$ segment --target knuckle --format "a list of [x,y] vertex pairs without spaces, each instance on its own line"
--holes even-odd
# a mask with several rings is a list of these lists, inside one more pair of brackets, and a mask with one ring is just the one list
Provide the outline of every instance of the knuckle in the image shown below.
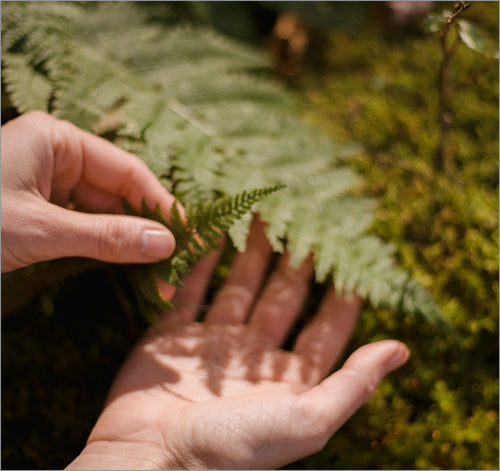
[[41,136],[46,134],[48,127],[45,125],[55,119],[50,115],[43,111],[36,110],[34,111],[30,111],[18,117],[15,121],[22,125],[26,132],[26,134],[41,140]]
[[101,227],[100,236],[98,239],[98,245],[97,249],[99,254],[102,258],[113,259],[118,259],[130,244],[130,236],[124,225],[114,219],[106,221]]
[[83,161],[84,151],[84,144],[82,140],[78,138],[77,127],[67,120],[60,120],[50,115],[46,115],[51,122],[49,127],[50,139],[54,155],[55,155],[57,161],[64,162],[71,159],[72,164]]
[[252,299],[252,294],[248,287],[244,286],[236,285],[230,285],[225,288],[225,295],[226,299],[231,301],[235,303],[246,305],[250,303]]
[[[130,193],[130,189],[136,187],[136,171],[135,167],[131,167],[125,174],[121,180],[120,184],[116,187],[116,193],[122,195],[126,195]],[[143,161],[139,161],[139,165],[141,165]],[[133,156],[132,156],[135,159],[140,160]]]
[[364,403],[369,400],[374,393],[378,385],[378,381],[370,374],[366,375],[355,369],[347,368],[343,368],[345,374],[350,374],[352,382],[356,384],[357,388],[357,392],[359,399],[359,403]]
[[39,110],[34,110],[28,112],[23,115],[25,120],[32,120],[36,122],[37,121],[41,119],[51,119],[51,115],[43,111]]
[[212,317],[215,316],[228,322],[241,322],[241,320],[245,318],[253,298],[251,291],[247,287],[238,285],[226,285],[218,294],[212,308]]

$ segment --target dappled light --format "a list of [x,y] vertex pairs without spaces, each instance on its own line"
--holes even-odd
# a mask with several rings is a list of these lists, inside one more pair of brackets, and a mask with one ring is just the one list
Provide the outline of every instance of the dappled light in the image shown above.
[[[412,353],[407,363],[380,383],[367,403],[315,454],[280,464],[286,469],[498,469],[498,229],[499,225],[498,2],[6,2],[2,3],[2,125],[32,110],[44,110],[137,155],[185,209],[162,214],[151,202],[122,202],[129,213],[168,227],[177,238],[175,256],[154,264],[107,263],[76,257],[41,262],[2,275],[2,331],[2,467],[10,469],[64,468],[80,453],[104,408],[112,404],[133,409],[138,397],[137,422],[164,407],[170,421],[169,405],[180,411],[232,399],[245,403],[250,394],[271,391],[293,399],[339,368],[356,348],[385,339],[400,339]],[[69,197],[65,209],[81,211]]]

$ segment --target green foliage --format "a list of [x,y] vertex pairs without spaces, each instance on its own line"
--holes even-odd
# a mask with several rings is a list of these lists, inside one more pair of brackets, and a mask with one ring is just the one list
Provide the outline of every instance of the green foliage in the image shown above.
[[498,58],[498,47],[493,40],[484,35],[480,28],[473,23],[463,18],[460,14],[472,5],[460,2],[455,5],[455,12],[451,12],[447,10],[437,10],[432,12],[428,15],[424,24],[424,28],[429,32],[434,33],[444,33],[451,25],[455,26],[458,37],[464,44],[472,50],[486,55],[486,56]]
[[[158,221],[170,229],[176,239],[176,247],[171,257],[158,263],[132,266],[131,271],[132,284],[136,289],[137,301],[142,313],[148,318],[152,319],[155,313],[165,307],[172,307],[171,303],[163,299],[156,285],[156,275],[172,286],[182,287],[181,275],[189,274],[194,263],[218,246],[222,234],[230,228],[234,222],[250,212],[253,205],[263,198],[283,188],[282,186],[278,186],[247,191],[232,197],[226,196],[213,200],[201,201],[196,204],[187,204],[185,210],[185,218],[181,213],[178,201],[174,203],[167,219],[157,203],[155,214],[151,212],[143,199],[141,216]],[[133,210],[125,203],[126,213],[133,214]]]
[[[394,277],[394,259],[434,295],[459,336],[452,339],[415,316],[396,316],[390,309],[365,306],[351,349],[368,342],[390,337],[405,341],[413,354],[408,365],[385,380],[368,403],[344,425],[322,452],[287,467],[306,469],[498,469],[498,61],[498,2],[473,2],[456,25],[473,24],[471,41],[452,30],[446,43],[452,46],[446,89],[450,129],[444,147],[443,169],[434,168],[434,157],[440,141],[438,71],[443,61],[438,36],[454,3],[435,5],[436,30],[429,32],[421,19],[410,29],[365,24],[353,37],[337,30],[345,17],[333,7],[331,23],[325,10],[341,2],[322,6],[322,24],[307,20],[321,28],[326,63],[291,80],[296,91],[311,100],[305,117],[337,140],[331,141],[293,117],[305,109],[266,80],[268,65],[261,55],[199,27],[203,20],[213,23],[218,6],[193,2],[158,2],[159,6],[87,3],[83,6],[60,2],[55,7],[2,4],[2,72],[9,98],[22,112],[41,107],[84,126],[139,154],[180,200],[194,205],[223,194],[233,197],[242,191],[284,183],[288,187],[258,203],[258,210],[271,225],[267,233],[276,251],[289,246],[297,262],[309,245],[316,253],[316,277],[327,280],[333,270],[346,286]],[[70,291],[56,295],[52,317],[40,308],[3,321],[2,353],[5,388],[2,395],[3,461],[20,467],[63,468],[81,449],[98,414],[112,375],[137,337],[125,342],[131,322],[118,288],[100,273],[88,272],[84,286],[70,280]],[[230,226],[231,237],[237,247],[244,248],[248,214]],[[346,2],[342,5],[351,26],[362,3]],[[251,7],[244,1],[239,12],[233,3],[225,18],[242,18]],[[83,61],[66,71],[64,51]],[[180,16],[199,24],[195,27],[174,27]],[[363,264],[377,268],[377,276],[362,278]],[[235,30],[218,16],[220,31]],[[367,286],[371,299],[384,290]],[[333,33],[325,38],[323,25],[333,25]],[[122,302],[113,318],[114,297]],[[369,258],[376,251],[382,252],[376,262]],[[364,253],[361,239],[372,246]],[[44,33],[49,27],[57,41]]]
[[[286,184],[286,189],[259,202],[255,207],[267,225],[267,234],[276,252],[290,249],[292,262],[297,265],[313,251],[318,279],[323,282],[334,276],[337,288],[350,292],[356,289],[376,306],[422,314],[431,320],[440,321],[439,310],[425,289],[394,263],[392,249],[369,231],[373,211],[371,202],[357,192],[359,177],[346,162],[353,149],[346,145],[339,145],[314,128],[305,125],[299,117],[297,99],[262,76],[268,65],[263,55],[241,44],[230,41],[208,29],[185,26],[167,27],[153,20],[155,11],[151,3],[147,9],[135,3],[74,4],[17,2],[4,5],[2,20],[2,51],[7,59],[4,63],[4,79],[11,101],[21,113],[44,104],[46,110],[83,128],[101,134],[142,158],[169,190],[183,202],[193,204],[222,195],[233,197],[243,191]],[[239,250],[243,251],[251,217],[245,217],[228,227],[228,233]],[[141,284],[150,283],[153,277],[144,275]],[[182,266],[189,260],[175,262]]]
[[[93,53],[94,67],[102,67],[102,53],[111,65],[122,64],[125,78],[135,63],[134,75],[151,75],[138,81],[137,101],[150,96],[149,107],[135,107],[136,124],[151,116],[149,127],[131,124],[131,118],[123,113],[126,103],[118,101],[104,111],[97,132],[137,150],[169,188],[197,203],[224,192],[214,187],[221,177],[233,196],[244,190],[238,183],[259,176],[247,189],[287,182],[287,188],[258,204],[275,226],[269,238],[280,251],[285,236],[298,246],[311,235],[300,231],[300,221],[313,207],[294,201],[285,206],[281,197],[295,195],[308,180],[313,187],[322,172],[325,182],[317,187],[333,192],[331,210],[339,230],[343,222],[333,212],[362,190],[378,200],[377,208],[365,199],[347,225],[358,236],[368,227],[391,245],[382,245],[436,297],[460,338],[451,339],[416,316],[396,316],[390,310],[365,307],[351,348],[387,337],[405,340],[413,354],[407,366],[384,380],[370,401],[344,425],[322,452],[287,467],[302,469],[498,469],[498,61],[498,2],[473,2],[458,24],[470,23],[482,39],[473,43],[452,35],[448,38],[455,48],[449,61],[448,110],[452,118],[441,171],[432,165],[440,134],[437,75],[442,59],[437,34],[442,31],[453,2],[435,4],[436,29],[429,33],[420,20],[405,28],[380,27],[372,15],[357,16],[362,5],[378,8],[379,2],[309,2],[304,22],[314,26],[333,25],[332,35],[320,37],[326,61],[291,81],[297,92],[310,99],[306,117],[338,141],[320,139],[312,145],[304,125],[283,126],[283,132],[232,135],[220,132],[218,121],[199,115],[198,105],[176,97],[184,82],[181,77],[169,88],[173,97],[166,108],[162,94],[149,86],[166,77],[165,83],[174,83],[178,65],[193,71],[183,90],[189,96],[206,82],[207,88],[218,86],[220,100],[224,95],[225,83],[260,84],[275,98],[276,88],[240,72],[268,67],[260,56],[197,28],[205,22],[232,36],[256,35],[240,25],[256,3],[235,1],[224,12],[223,2],[161,2],[117,9],[111,4],[86,3],[86,8],[101,13],[88,15],[81,6],[60,2],[55,13],[46,3],[32,19],[21,6],[2,5],[3,77],[9,91],[8,96],[23,111],[40,107],[59,113],[53,81],[43,59],[47,50],[39,37],[38,58],[23,48],[23,36],[33,29],[57,28],[52,15],[65,15],[61,34],[70,34],[69,42],[55,40],[49,47],[72,50],[77,35]],[[80,451],[98,415],[111,378],[140,333],[130,340],[133,321],[125,302],[112,278],[92,270],[69,282],[69,290],[56,295],[54,316],[46,316],[39,306],[2,321],[2,375],[8,387],[2,391],[2,465],[20,468],[63,468]],[[263,173],[249,165],[245,153],[281,173],[280,156],[301,177],[263,183]],[[214,71],[212,78],[181,55],[198,37],[198,47],[207,49],[195,58]],[[247,215],[229,229],[237,246],[244,246]],[[169,46],[171,75],[161,65],[154,73],[155,60]],[[196,29],[171,28],[181,17],[199,25]],[[364,18],[354,37],[337,30],[347,23],[351,27]],[[328,259],[318,258],[317,276],[328,272]],[[219,59],[207,58],[215,40],[220,47]],[[242,125],[236,109],[231,118],[234,131]],[[164,40],[164,24],[176,38],[177,43]],[[215,112],[222,103],[216,98],[206,104]],[[256,117],[271,123],[270,109]],[[235,183],[223,178],[228,164]],[[345,173],[338,180],[331,177],[332,170]],[[272,2],[260,2],[258,8],[272,8]],[[350,154],[349,168],[339,165]],[[347,152],[352,140],[362,144]],[[317,155],[332,158],[329,166]],[[289,106],[282,114],[296,115]],[[132,138],[122,126],[127,121]],[[237,77],[226,68],[236,67]],[[234,99],[229,108],[243,103]],[[80,73],[93,71],[82,66]]]
[[[379,200],[373,228],[383,239],[394,243],[400,263],[412,272],[433,293],[458,334],[453,340],[418,322],[415,318],[395,319],[389,311],[365,309],[354,342],[355,346],[383,338],[399,338],[408,344],[412,353],[409,364],[386,380],[365,407],[352,418],[320,454],[294,464],[299,469],[337,468],[342,469],[498,469],[498,83],[498,61],[494,53],[474,50],[451,30],[446,47],[452,47],[448,65],[445,91],[450,128],[443,148],[444,164],[441,170],[435,167],[434,157],[441,138],[438,73],[443,61],[439,35],[454,4],[447,2],[431,11],[432,18],[440,20],[430,33],[421,19],[417,31],[393,30],[384,34],[373,24],[354,36],[335,32],[324,47],[329,53],[324,70],[308,72],[295,80],[294,87],[312,99],[307,114],[309,120],[321,126],[341,141],[359,140],[364,146],[352,160],[364,178],[364,189]],[[465,20],[475,26],[490,51],[498,50],[498,2],[471,2],[471,7],[456,19],[461,26]]]

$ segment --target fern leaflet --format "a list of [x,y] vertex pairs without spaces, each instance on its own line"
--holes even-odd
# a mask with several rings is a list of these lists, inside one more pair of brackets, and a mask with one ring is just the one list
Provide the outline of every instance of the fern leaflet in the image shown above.
[[[361,292],[374,306],[419,313],[430,319],[439,320],[441,315],[431,296],[407,273],[395,265],[392,247],[368,233],[373,216],[373,202],[359,193],[360,178],[348,162],[354,146],[338,144],[300,119],[296,97],[254,72],[268,67],[264,56],[251,49],[204,28],[181,25],[161,25],[151,21],[155,8],[142,8],[139,2],[89,2],[70,4],[53,2],[5,2],[2,11],[2,52],[5,57],[2,72],[10,99],[20,112],[50,105],[52,113],[90,131],[103,135],[141,158],[162,182],[185,206],[189,221],[217,219],[219,228],[227,231],[238,250],[244,250],[251,217],[250,212],[227,220],[224,210],[239,212],[247,203],[242,191],[286,185],[287,189],[255,203],[255,210],[266,224],[266,233],[275,251],[290,250],[292,263],[297,265],[310,251],[314,254],[316,278],[326,283],[334,277],[336,286]],[[201,251],[209,239],[216,240],[217,230],[204,224],[188,230],[183,253],[177,253],[170,263],[153,268],[171,283],[179,283],[179,274],[187,271],[192,261],[191,251]],[[149,272],[138,276],[142,285],[155,277]],[[217,195],[226,195],[230,200],[220,201],[214,208],[212,201]],[[146,289],[149,298],[159,297],[155,287]],[[172,212],[169,222],[176,225],[181,222]],[[194,232],[207,239],[202,243],[192,237]],[[162,219],[161,214],[151,214],[153,218]]]
[[[143,199],[140,216],[158,221],[170,229],[176,240],[176,246],[172,257],[154,264],[131,266],[131,282],[136,290],[139,306],[146,318],[150,318],[151,314],[166,307],[171,307],[171,303],[163,299],[156,286],[156,275],[175,287],[182,287],[181,275],[189,274],[194,263],[202,257],[217,247],[221,238],[234,222],[251,211],[254,204],[263,198],[284,188],[282,185],[241,192],[234,197],[224,196],[214,200],[201,201],[196,204],[187,203],[185,208],[186,218],[182,216],[177,199],[173,204],[167,219],[157,203],[153,214]],[[126,214],[135,215],[132,209],[124,200],[124,207]]]

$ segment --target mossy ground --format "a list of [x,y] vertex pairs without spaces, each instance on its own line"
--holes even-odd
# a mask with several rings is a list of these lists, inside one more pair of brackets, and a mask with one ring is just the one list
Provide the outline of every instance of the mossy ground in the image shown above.
[[[311,35],[315,45],[322,44],[322,54],[310,50],[301,73],[289,79],[289,84],[311,102],[306,117],[340,140],[360,142],[362,151],[352,161],[368,181],[364,191],[381,199],[375,231],[398,246],[400,262],[413,271],[433,293],[460,336],[451,338],[419,319],[365,307],[350,349],[381,338],[398,338],[407,343],[413,354],[408,364],[384,381],[371,400],[338,432],[322,452],[287,467],[307,469],[498,469],[498,61],[467,49],[462,43],[450,61],[449,104],[454,121],[445,147],[445,167],[437,172],[432,163],[438,137],[436,71],[439,64],[439,48],[434,37],[422,34],[421,22],[394,29],[366,26],[368,17],[354,35],[334,29]],[[119,272],[99,268],[72,278],[55,294],[37,299],[20,311],[2,319],[2,468],[63,468],[81,449],[100,411],[113,376],[145,326],[138,314],[127,309],[115,281],[121,281]],[[498,2],[473,2],[466,16],[491,37],[498,38]]]

